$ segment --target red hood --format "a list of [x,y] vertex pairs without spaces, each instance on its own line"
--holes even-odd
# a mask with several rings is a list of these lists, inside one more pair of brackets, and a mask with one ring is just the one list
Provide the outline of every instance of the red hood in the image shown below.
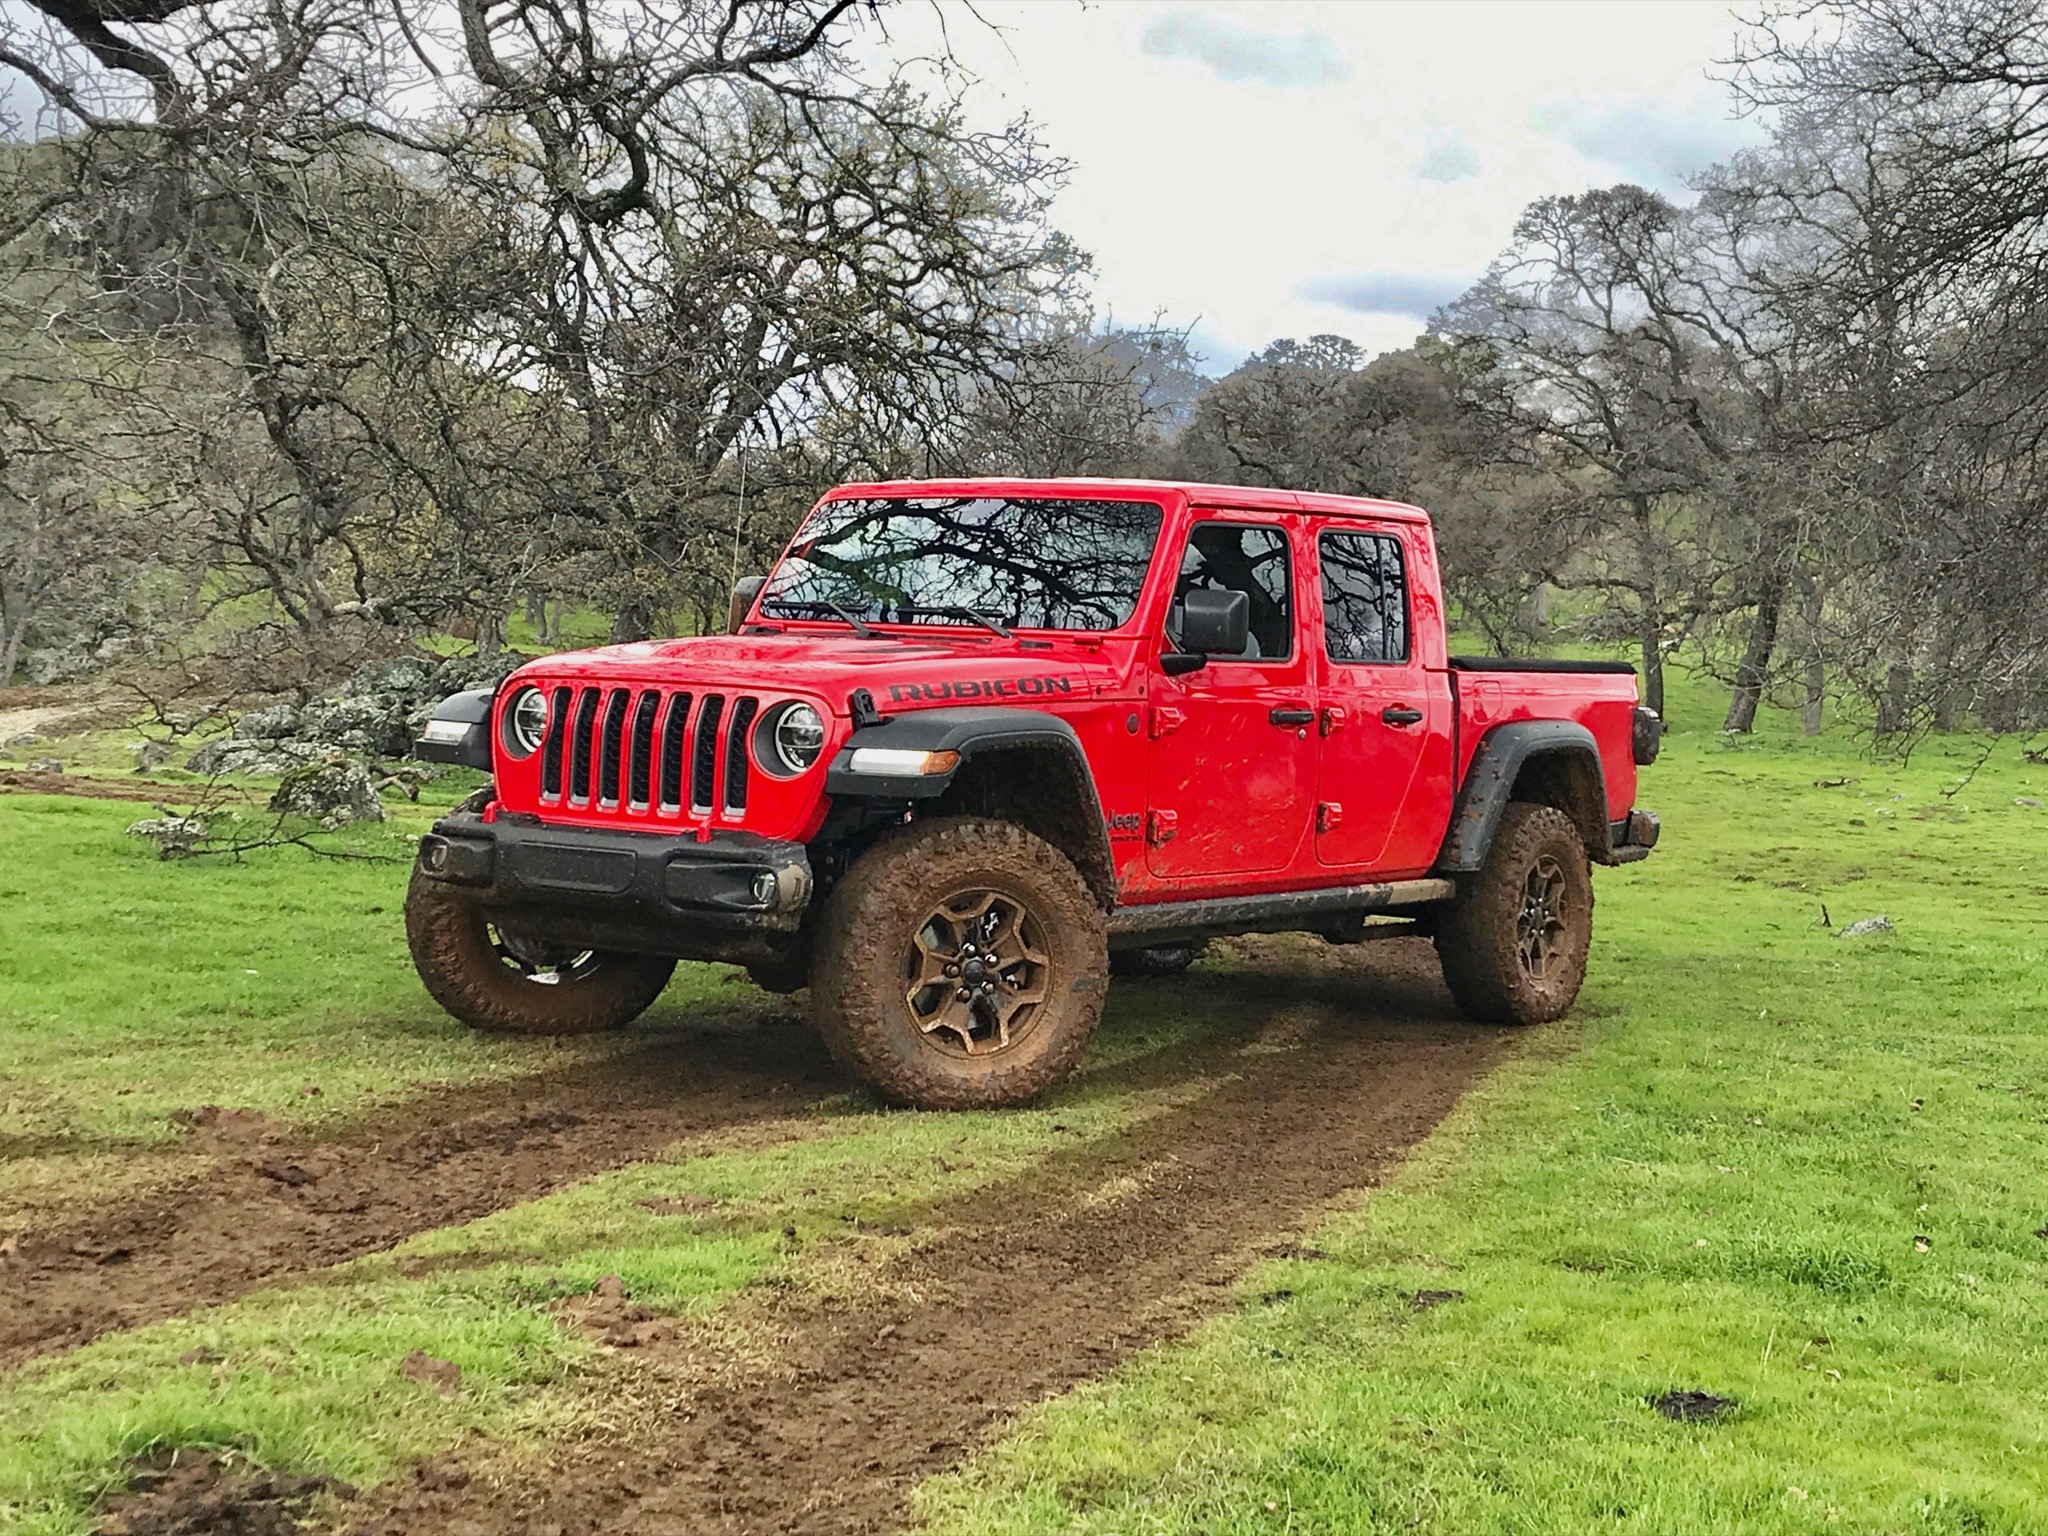
[[884,711],[949,704],[1021,702],[1090,695],[1112,676],[1097,641],[1052,640],[1041,650],[1036,642],[888,636],[871,640],[824,633],[751,636],[715,636],[624,644],[543,657],[520,670],[519,681],[597,682],[717,688],[762,694],[787,691],[812,695],[843,716],[852,690],[865,687]]

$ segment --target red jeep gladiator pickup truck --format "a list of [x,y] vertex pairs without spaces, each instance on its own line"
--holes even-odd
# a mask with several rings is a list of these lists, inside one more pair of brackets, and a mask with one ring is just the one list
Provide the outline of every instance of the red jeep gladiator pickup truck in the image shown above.
[[1571,1007],[1585,973],[1593,904],[1590,865],[1637,861],[1656,844],[1658,821],[1634,806],[1638,766],[1655,758],[1660,728],[1625,664],[1451,658],[1431,526],[1418,508],[1375,500],[1220,486],[1089,480],[964,480],[841,486],[812,510],[771,574],[739,584],[729,634],[552,655],[436,707],[418,752],[491,771],[495,782],[423,838],[405,910],[410,948],[427,989],[456,1017],[483,1030],[559,1034],[620,1026],[654,1002],[679,959],[735,961],[776,991],[809,987],[816,1022],[839,1059],[887,1100],[933,1108],[1009,1105],[1035,1096],[1074,1068],[1096,1023],[1110,975],[1177,969],[1211,936],[1294,929],[1346,943],[1392,931],[1431,935],[1460,1009],[1491,1024],[1546,1022]]

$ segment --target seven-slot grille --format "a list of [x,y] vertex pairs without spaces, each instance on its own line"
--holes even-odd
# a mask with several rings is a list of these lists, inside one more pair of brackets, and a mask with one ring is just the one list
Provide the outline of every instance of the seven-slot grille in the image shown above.
[[737,814],[746,808],[751,760],[748,739],[761,705],[755,696],[620,687],[555,685],[546,689],[550,711],[541,753],[541,803],[664,816]]

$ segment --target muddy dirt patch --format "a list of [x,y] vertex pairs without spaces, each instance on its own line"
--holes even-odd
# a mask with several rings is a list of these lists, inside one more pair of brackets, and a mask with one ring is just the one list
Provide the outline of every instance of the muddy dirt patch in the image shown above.
[[[0,768],[0,793],[36,793],[92,799],[149,803],[187,803],[202,793],[219,800],[223,792],[196,785],[177,785],[148,781]],[[252,799],[245,791],[231,790],[224,797],[241,804]]]
[[126,1489],[108,1502],[94,1536],[297,1536],[311,1507],[324,1497],[348,1498],[354,1491],[347,1485],[325,1477],[297,1477],[257,1470],[244,1470],[211,1453],[188,1451],[156,1461],[137,1472]]
[[485,1533],[628,1531],[644,1536],[885,1531],[901,1520],[909,1487],[985,1443],[1020,1408],[1093,1377],[1223,1305],[1232,1280],[1280,1234],[1382,1177],[1509,1048],[1510,1035],[1455,1023],[1426,945],[1383,943],[1370,959],[1322,960],[1312,981],[1277,968],[1209,980],[1189,997],[1265,1022],[1203,1095],[1102,1145],[1053,1154],[1026,1178],[934,1205],[931,1222],[947,1234],[894,1262],[872,1302],[788,1308],[773,1319],[785,1340],[774,1371],[724,1372],[686,1337],[633,1340],[646,1369],[677,1384],[681,1410],[629,1440],[565,1450],[542,1480],[450,1490],[418,1484],[386,1497],[354,1527],[363,1536],[457,1529]]
[[813,1034],[801,1028],[740,1026],[669,1033],[602,1063],[518,1082],[444,1091],[375,1118],[336,1140],[307,1142],[252,1112],[204,1106],[186,1117],[194,1143],[214,1159],[201,1177],[83,1218],[73,1225],[13,1234],[11,1251],[0,1256],[0,1366],[81,1344],[111,1329],[140,1325],[242,1295],[263,1283],[384,1249],[417,1232],[465,1221],[544,1195],[587,1176],[648,1158],[691,1136],[781,1120],[848,1086]]

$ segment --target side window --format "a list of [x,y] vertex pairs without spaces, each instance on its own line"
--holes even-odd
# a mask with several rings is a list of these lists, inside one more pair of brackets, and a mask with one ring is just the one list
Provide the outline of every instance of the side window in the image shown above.
[[1325,531],[1319,545],[1326,654],[1332,661],[1343,663],[1394,663],[1407,661],[1409,653],[1408,596],[1402,548],[1398,538],[1377,534]]
[[1285,533],[1273,527],[1212,522],[1198,524],[1191,532],[1175,591],[1175,605],[1168,628],[1178,644],[1178,603],[1190,590],[1240,590],[1248,595],[1250,606],[1250,638],[1242,659],[1286,659],[1291,653],[1293,617],[1291,568]]

